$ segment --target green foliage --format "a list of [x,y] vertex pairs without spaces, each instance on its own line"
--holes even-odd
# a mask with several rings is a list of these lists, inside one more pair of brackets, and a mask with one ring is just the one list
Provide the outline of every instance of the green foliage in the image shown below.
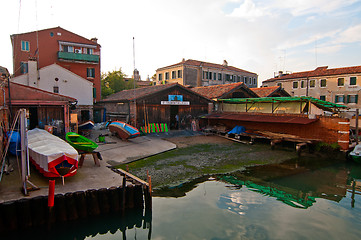
[[339,151],[340,149],[340,145],[339,147],[338,143],[334,143],[330,144],[322,142],[316,145],[316,151],[323,152],[332,152]]
[[106,73],[102,73],[101,80],[101,94],[102,98],[104,98],[114,93],[124,90],[129,89],[133,89],[134,87],[134,79],[126,79],[126,76],[122,71],[120,67],[119,70],[115,70],[111,72]]

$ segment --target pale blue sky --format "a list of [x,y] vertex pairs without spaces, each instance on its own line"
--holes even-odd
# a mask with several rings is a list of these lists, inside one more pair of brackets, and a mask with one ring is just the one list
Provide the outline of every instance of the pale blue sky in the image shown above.
[[157,68],[180,62],[182,58],[193,59],[221,64],[225,58],[230,65],[259,74],[259,84],[281,70],[293,72],[311,70],[319,66],[340,67],[361,65],[361,0],[151,0],[106,0],[102,1],[88,0],[22,0],[14,1],[0,0],[2,8],[2,24],[0,38],[0,65],[8,68],[12,73],[12,55],[10,35],[59,26],[87,38],[97,37],[102,47],[102,72],[111,71],[120,67],[130,77],[133,69],[133,37],[135,37],[136,67],[143,79],[154,74]]

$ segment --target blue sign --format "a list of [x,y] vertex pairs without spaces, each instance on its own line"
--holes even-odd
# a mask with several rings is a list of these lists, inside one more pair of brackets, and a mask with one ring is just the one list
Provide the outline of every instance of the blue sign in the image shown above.
[[183,95],[168,95],[168,101],[183,101]]

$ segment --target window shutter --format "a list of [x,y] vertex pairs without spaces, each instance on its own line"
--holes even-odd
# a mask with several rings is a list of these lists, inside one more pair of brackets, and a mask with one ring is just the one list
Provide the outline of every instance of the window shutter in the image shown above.
[[346,103],[346,98],[345,100],[346,96],[344,94],[343,97],[343,103]]
[[93,98],[96,98],[96,88],[93,88]]
[[355,95],[355,102],[357,105],[358,101],[358,95]]
[[345,103],[349,103],[350,101],[350,95],[347,95],[347,102]]
[[338,101],[338,97],[339,96],[335,95],[335,103],[339,102]]

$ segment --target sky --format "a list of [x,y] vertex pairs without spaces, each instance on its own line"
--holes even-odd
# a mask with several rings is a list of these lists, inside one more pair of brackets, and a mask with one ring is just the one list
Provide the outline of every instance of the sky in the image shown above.
[[12,50],[10,35],[60,26],[65,29],[89,39],[96,37],[101,47],[101,71],[105,73],[121,68],[124,73],[131,77],[134,67],[138,69],[143,80],[154,75],[157,68],[179,63],[183,58],[222,64],[225,59],[229,65],[258,74],[258,84],[265,80],[273,77],[279,71],[295,72],[312,70],[319,66],[328,66],[332,68],[361,65],[361,0],[130,0],[72,0],[0,0],[3,11],[1,13],[0,52],[0,66],[6,67],[12,74]]

